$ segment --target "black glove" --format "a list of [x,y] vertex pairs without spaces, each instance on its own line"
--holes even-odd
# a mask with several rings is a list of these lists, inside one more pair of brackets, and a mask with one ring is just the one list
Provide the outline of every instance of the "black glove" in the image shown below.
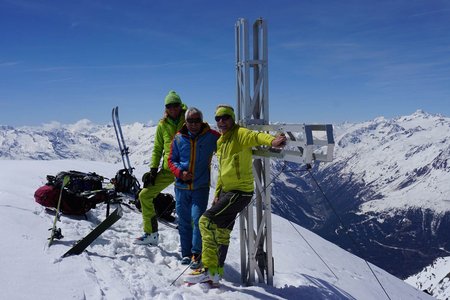
[[157,177],[158,169],[156,168],[151,168],[150,172],[146,172],[143,176],[142,179],[144,188],[148,187],[150,185],[155,185],[156,175]]

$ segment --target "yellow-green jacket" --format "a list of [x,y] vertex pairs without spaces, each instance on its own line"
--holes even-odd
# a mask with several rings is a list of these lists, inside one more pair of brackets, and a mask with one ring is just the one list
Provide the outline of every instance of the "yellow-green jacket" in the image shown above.
[[265,145],[270,146],[274,138],[272,135],[264,133],[252,131],[235,124],[233,128],[221,136],[217,142],[217,155],[219,166],[218,179],[215,194],[217,197],[222,189],[225,192],[236,190],[247,192],[253,192],[254,188],[254,177],[252,171],[252,147],[256,146]]
[[170,169],[168,166],[168,158],[172,141],[175,135],[182,127],[185,121],[185,115],[184,117],[185,110],[182,110],[181,114],[178,120],[176,121],[168,117],[166,117],[160,120],[157,127],[154,142],[151,161],[150,168],[158,168],[160,164],[161,159],[163,156],[163,169],[170,171]]

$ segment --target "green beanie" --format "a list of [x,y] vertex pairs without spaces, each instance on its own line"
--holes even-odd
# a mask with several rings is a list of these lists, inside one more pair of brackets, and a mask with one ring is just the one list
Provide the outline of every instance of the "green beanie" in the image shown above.
[[216,116],[220,116],[227,115],[231,116],[231,117],[235,122],[235,117],[234,110],[231,106],[227,105],[219,105],[216,110],[215,115]]
[[165,105],[172,104],[180,104],[182,103],[181,99],[177,93],[175,91],[171,90],[165,98]]

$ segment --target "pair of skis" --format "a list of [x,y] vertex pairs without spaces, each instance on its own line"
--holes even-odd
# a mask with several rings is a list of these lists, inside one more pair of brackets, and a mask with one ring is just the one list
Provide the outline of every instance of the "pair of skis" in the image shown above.
[[[119,204],[115,211],[107,216],[107,218],[94,228],[91,232],[78,242],[61,257],[66,257],[72,255],[77,255],[81,253],[97,238],[105,231],[121,218],[123,213],[120,204]],[[124,166],[130,174],[132,174],[132,170],[128,155],[129,152],[124,140],[118,115],[118,106],[112,109],[112,119],[121,154]],[[60,216],[60,206],[62,195],[62,191],[69,181],[69,176],[65,176],[63,181],[56,212],[51,233],[48,246],[50,247],[55,239],[59,239],[63,238],[61,231],[61,229],[56,227],[56,224]]]
[[[117,208],[113,213],[109,214],[107,218],[102,222],[84,238],[76,243],[71,249],[65,253],[62,257],[66,257],[72,255],[77,255],[81,253],[98,237],[105,231],[109,228],[122,217],[123,213],[120,203]],[[122,159],[124,167],[129,173],[131,176],[133,169],[131,166],[129,158],[129,149],[126,145],[123,135],[120,123],[118,112],[118,108],[117,106],[112,109],[112,120]],[[137,192],[139,189],[139,184],[136,179],[137,184],[134,184],[132,192]]]
[[113,108],[112,113],[112,120],[115,131],[116,137],[118,142],[121,155],[123,163],[125,169],[127,169],[130,174],[132,174],[133,170],[130,163],[129,156],[129,149],[126,145],[120,123],[118,112],[118,106],[117,106]]
[[140,190],[140,185],[138,180],[134,177],[133,173],[133,169],[130,162],[129,155],[129,149],[126,145],[121,126],[118,111],[118,105],[112,109],[112,120],[121,155],[124,168],[133,179],[133,183],[130,191],[130,193],[134,198]]
[[[61,257],[66,257],[72,255],[77,255],[81,253],[99,236],[121,218],[123,213],[120,203],[116,210],[112,213],[83,239],[79,241]],[[133,169],[131,166],[129,158],[129,151],[124,139],[120,123],[118,112],[118,108],[117,106],[112,109],[112,120],[114,127],[116,136],[119,146],[124,167],[128,171],[131,176]],[[64,183],[62,187],[56,215],[49,244],[49,247],[55,238],[62,238],[60,229],[56,229],[56,222],[59,218],[59,207],[64,186],[68,183],[69,178],[67,176],[67,182]],[[136,179],[136,183],[131,190],[136,193],[139,189],[139,183]],[[177,229],[177,225],[164,221],[163,223],[167,226]]]

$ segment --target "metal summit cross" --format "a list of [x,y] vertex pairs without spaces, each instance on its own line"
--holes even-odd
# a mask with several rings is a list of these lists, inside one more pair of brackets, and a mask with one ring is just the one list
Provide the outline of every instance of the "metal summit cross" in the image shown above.
[[[293,162],[310,164],[314,161],[330,162],[333,158],[334,141],[332,125],[279,124],[275,125],[269,125],[268,71],[267,23],[261,19],[256,20],[253,26],[253,41],[252,46],[253,54],[250,58],[249,28],[246,19],[239,19],[236,23],[235,29],[236,49],[237,112],[236,117],[240,125],[252,130],[281,133],[285,133],[288,138],[288,142],[285,148],[279,151],[268,148],[253,149],[253,170],[256,185],[254,205],[250,205],[240,214],[241,274],[242,281],[249,285],[254,284],[257,276],[259,282],[265,282],[269,285],[273,285],[274,265],[272,250],[271,197],[270,182],[270,157]],[[256,211],[256,219],[253,212]]]

